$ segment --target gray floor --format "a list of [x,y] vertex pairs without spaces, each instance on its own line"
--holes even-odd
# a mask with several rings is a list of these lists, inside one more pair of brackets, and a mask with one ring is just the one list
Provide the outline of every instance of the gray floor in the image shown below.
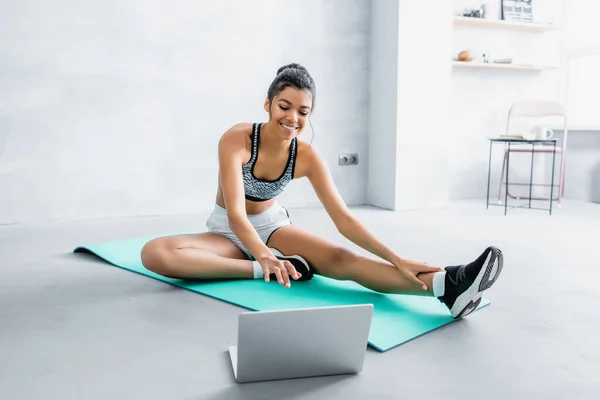
[[[69,253],[77,245],[143,235],[203,228],[206,214],[180,217],[59,222],[26,226],[0,226],[0,399],[268,399],[485,399],[597,399],[600,365],[600,264],[597,255],[600,244],[600,204],[566,202],[552,217],[541,211],[511,210],[506,218],[499,207],[487,211],[480,201],[458,203],[445,210],[393,212],[358,206],[352,210],[376,236],[405,256],[439,265],[469,261],[491,242],[505,252],[505,270],[497,283],[488,293],[492,305],[464,319],[384,353],[368,349],[363,373],[357,375],[291,380],[238,385],[234,382],[226,348],[235,341],[236,317],[243,309],[107,265],[87,255]],[[338,234],[321,209],[290,209],[294,222],[336,242],[358,250]]]

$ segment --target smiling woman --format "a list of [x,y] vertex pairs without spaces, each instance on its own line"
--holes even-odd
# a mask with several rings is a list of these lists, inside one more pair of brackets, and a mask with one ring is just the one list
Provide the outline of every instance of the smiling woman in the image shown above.
[[[298,64],[290,64],[280,68],[277,72],[276,78],[273,81],[268,89],[267,98],[265,102],[265,110],[269,113],[270,119],[274,119],[271,106],[274,100],[280,92],[284,91],[288,88],[294,88],[294,91],[287,90],[285,95],[278,96],[278,109],[282,111],[288,111],[293,105],[290,98],[285,98],[291,96],[296,97],[299,88],[305,96],[310,94],[309,99],[300,99],[296,98],[297,101],[305,101],[305,104],[301,104],[299,108],[300,115],[307,117],[314,111],[316,96],[316,87],[312,78],[306,69],[302,66]],[[301,127],[290,125],[283,125],[285,122],[279,122],[286,128],[289,133],[300,130]],[[313,130],[310,119],[307,120]]]
[[[141,256],[144,267],[161,275],[177,279],[224,278],[275,280],[289,288],[292,280],[307,280],[318,274],[340,280],[351,280],[378,292],[433,295],[446,305],[455,318],[466,316],[478,306],[483,292],[495,282],[503,266],[502,251],[490,246],[473,261],[462,265],[440,268],[402,258],[377,239],[351,214],[337,190],[325,161],[313,146],[297,140],[306,127],[315,108],[316,90],[313,79],[305,68],[297,63],[280,67],[268,90],[263,107],[270,117],[266,123],[239,123],[224,133],[218,144],[219,172],[215,209],[206,223],[209,232],[162,237],[151,240],[143,247]],[[292,225],[287,210],[276,199],[291,180],[307,177],[328,214],[341,234],[349,240],[380,258],[376,260],[363,257]]]

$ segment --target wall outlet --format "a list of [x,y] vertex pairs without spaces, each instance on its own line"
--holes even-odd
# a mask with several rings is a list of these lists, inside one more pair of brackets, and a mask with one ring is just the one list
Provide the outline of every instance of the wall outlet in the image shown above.
[[357,165],[358,163],[358,154],[352,153],[348,153],[350,154],[340,154],[339,157],[339,165]]

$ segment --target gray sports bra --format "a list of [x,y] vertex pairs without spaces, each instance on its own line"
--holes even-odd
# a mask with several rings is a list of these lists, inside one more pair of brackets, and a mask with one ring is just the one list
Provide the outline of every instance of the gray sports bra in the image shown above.
[[242,165],[242,170],[245,194],[245,198],[249,200],[258,202],[270,200],[280,194],[287,185],[293,179],[294,173],[296,156],[297,152],[297,138],[293,138],[290,146],[288,162],[279,178],[273,181],[261,179],[257,178],[254,174],[254,169],[258,156],[260,137],[260,128],[263,123],[254,123],[252,135],[252,152],[250,160],[246,164]]

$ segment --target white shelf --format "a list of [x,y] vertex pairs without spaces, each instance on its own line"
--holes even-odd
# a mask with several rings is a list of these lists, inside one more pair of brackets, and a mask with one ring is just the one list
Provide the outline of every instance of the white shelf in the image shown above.
[[538,71],[556,69],[556,67],[548,66],[540,66],[526,65],[510,64],[488,63],[469,62],[453,61],[452,66],[455,67],[462,68],[485,69],[494,69],[517,70],[521,70]]
[[470,26],[493,27],[513,29],[523,30],[544,31],[557,29],[558,25],[552,24],[528,23],[524,22],[516,22],[501,20],[484,19],[480,18],[466,17],[455,16],[454,19],[454,24],[461,26]]

